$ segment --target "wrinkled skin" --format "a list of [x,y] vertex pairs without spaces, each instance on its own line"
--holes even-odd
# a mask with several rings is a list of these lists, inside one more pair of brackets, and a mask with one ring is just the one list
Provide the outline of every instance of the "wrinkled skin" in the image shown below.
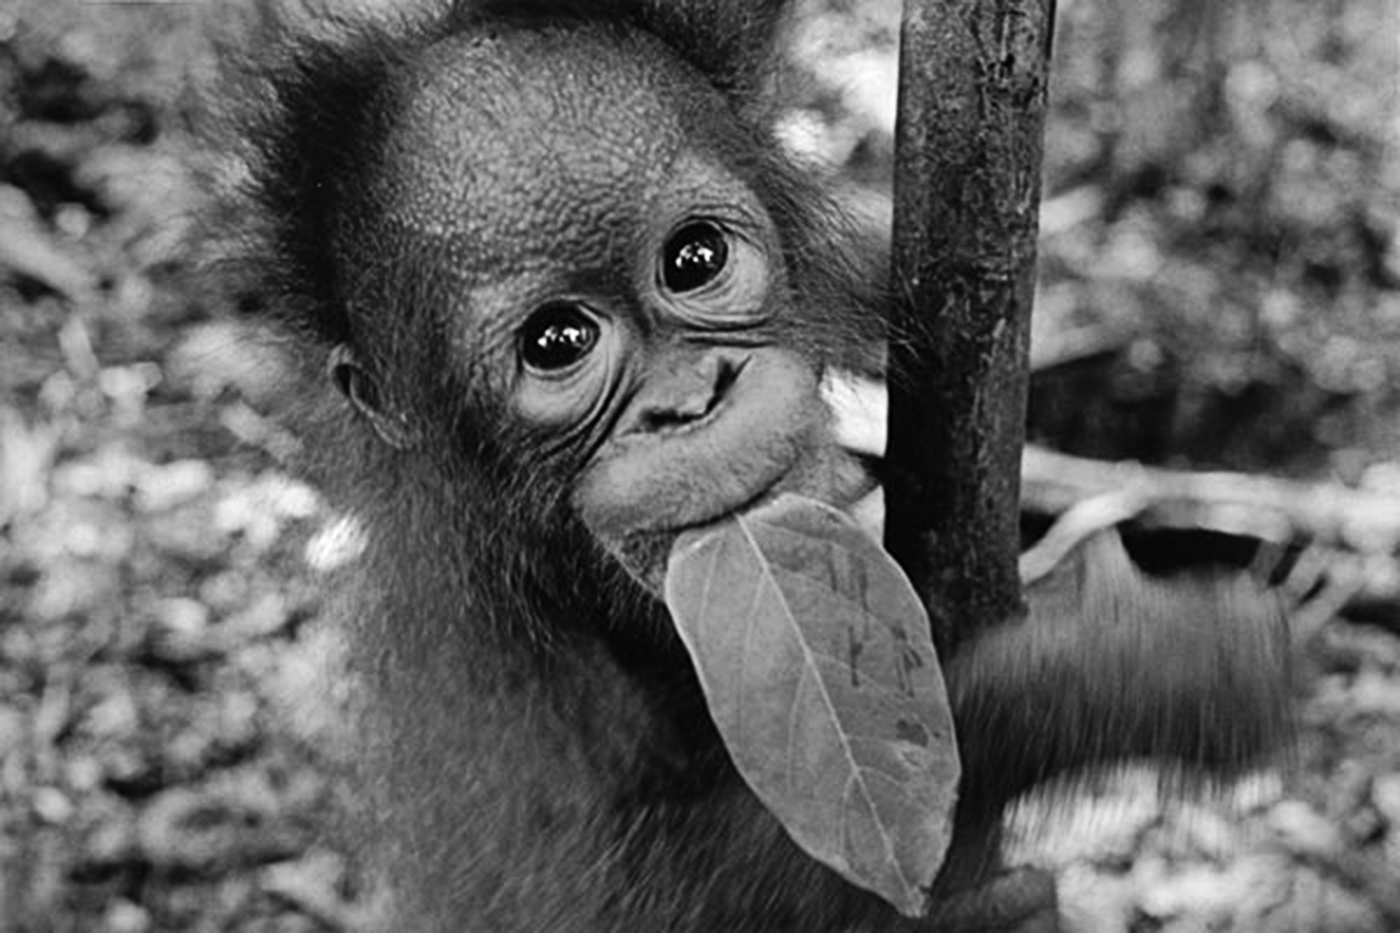
[[[547,450],[579,470],[572,498],[577,514],[599,540],[620,553],[630,537],[668,534],[709,522],[777,491],[796,490],[838,502],[861,482],[857,470],[832,443],[815,360],[798,345],[792,331],[808,323],[790,293],[779,232],[759,195],[725,160],[724,143],[736,145],[743,131],[716,91],[696,93],[697,77],[646,38],[585,30],[454,37],[428,50],[397,94],[401,108],[369,196],[381,234],[352,231],[342,252],[347,267],[370,267],[386,239],[434,258],[431,276],[452,286],[446,339],[472,349],[473,366],[486,373],[518,428],[546,437]],[[565,366],[546,370],[512,358],[532,313],[566,305],[594,332],[591,351]],[[712,280],[684,292],[668,288],[661,273],[670,239],[696,222],[723,238],[728,259]]]

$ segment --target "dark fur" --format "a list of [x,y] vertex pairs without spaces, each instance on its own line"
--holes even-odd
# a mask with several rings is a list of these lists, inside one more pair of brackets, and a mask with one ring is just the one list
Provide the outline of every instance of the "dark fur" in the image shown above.
[[[269,31],[257,40],[265,49],[233,82],[241,114],[234,124],[250,172],[235,238],[240,278],[259,316],[292,336],[302,367],[289,408],[312,453],[308,468],[338,505],[354,512],[369,530],[369,551],[334,585],[334,612],[348,632],[355,709],[353,758],[364,789],[361,846],[389,876],[395,891],[391,928],[418,931],[642,931],[854,933],[931,929],[929,921],[909,921],[800,853],[734,773],[662,607],[607,557],[569,512],[570,474],[502,416],[486,382],[450,354],[425,257],[397,253],[372,284],[351,276],[335,247],[373,228],[375,207],[363,194],[365,176],[385,142],[386,89],[422,49],[457,30],[601,19],[656,36],[724,91],[751,134],[728,144],[729,165],[761,194],[781,233],[791,289],[802,298],[806,326],[793,339],[816,366],[861,363],[851,346],[869,346],[880,327],[867,272],[844,251],[850,240],[809,178],[783,161],[764,124],[773,47],[786,3],[741,1],[635,3],[461,3],[434,21],[340,27],[318,38]],[[1110,647],[1082,656],[1074,648],[1042,650],[1018,628],[966,648],[948,671],[968,764],[962,832],[942,885],[966,884],[993,858],[995,816],[1008,798],[1061,768],[1141,752],[1166,753],[1200,763],[1238,765],[1267,743],[1245,709],[1243,729],[1205,717],[1224,737],[1175,728],[1179,684],[1140,693],[1133,681],[1141,657]],[[375,404],[404,424],[410,443],[389,446],[336,392],[324,370],[335,347],[348,347],[375,380]],[[346,309],[369,288],[395,313],[355,318]],[[1195,681],[1202,709],[1235,696]],[[1063,688],[1078,699],[1068,713],[1053,695]],[[1036,743],[1053,709],[1065,716]],[[1007,745],[980,744],[990,727]]]

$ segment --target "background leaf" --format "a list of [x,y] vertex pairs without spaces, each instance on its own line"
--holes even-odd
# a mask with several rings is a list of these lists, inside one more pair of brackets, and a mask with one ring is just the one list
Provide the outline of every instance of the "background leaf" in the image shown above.
[[665,599],[698,672],[714,720],[740,773],[803,849],[856,884],[880,894],[907,916],[923,914],[925,894],[948,848],[960,769],[948,698],[924,611],[904,574],[880,546],[837,509],[797,496],[785,495],[770,504],[712,527],[682,534],[673,549],[666,578]]

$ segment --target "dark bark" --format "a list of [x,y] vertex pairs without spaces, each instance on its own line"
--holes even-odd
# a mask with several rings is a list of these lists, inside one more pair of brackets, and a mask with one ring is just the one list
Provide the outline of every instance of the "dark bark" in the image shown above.
[[1030,311],[1034,281],[1044,119],[1054,0],[907,0],[902,31],[894,225],[893,284],[897,300],[892,323],[886,543],[914,580],[933,616],[935,639],[944,651],[982,625],[1003,621],[1024,612],[1017,568],[1020,453],[1024,438]]

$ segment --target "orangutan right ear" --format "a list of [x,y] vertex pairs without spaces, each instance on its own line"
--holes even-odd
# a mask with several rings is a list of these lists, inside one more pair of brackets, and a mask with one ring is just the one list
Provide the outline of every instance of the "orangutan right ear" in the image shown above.
[[342,344],[332,351],[327,366],[329,376],[357,413],[369,423],[379,437],[392,448],[403,450],[415,446],[418,440],[417,435],[405,417],[391,408],[385,398],[378,381],[368,369],[360,363],[353,350]]

